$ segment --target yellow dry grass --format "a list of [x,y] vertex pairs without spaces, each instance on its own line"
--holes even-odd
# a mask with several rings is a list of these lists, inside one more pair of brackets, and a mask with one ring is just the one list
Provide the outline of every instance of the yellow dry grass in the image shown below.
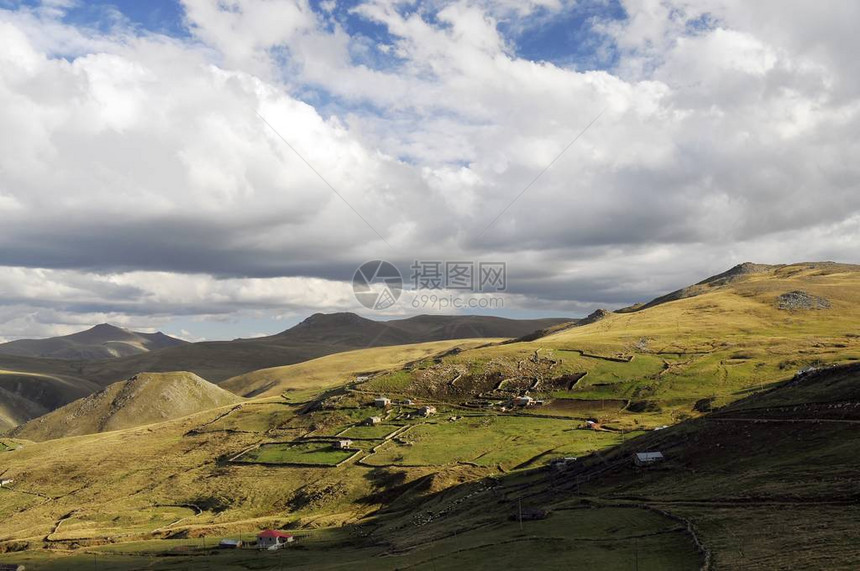
[[219,386],[240,395],[273,396],[288,392],[292,393],[300,391],[315,393],[354,380],[357,375],[400,367],[407,363],[420,360],[458,348],[465,350],[500,341],[502,339],[471,339],[442,341],[390,347],[380,347],[339,353],[292,365],[263,369],[229,379]]

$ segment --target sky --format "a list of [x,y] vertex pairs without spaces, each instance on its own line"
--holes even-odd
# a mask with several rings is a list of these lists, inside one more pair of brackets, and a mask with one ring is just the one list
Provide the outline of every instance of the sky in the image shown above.
[[[278,332],[315,312],[353,311],[378,319],[430,312],[473,312],[519,317],[584,315],[599,307],[614,308],[649,299],[748,261],[771,263],[830,260],[856,263],[860,237],[860,37],[855,32],[860,4],[852,0],[811,1],[673,0],[150,0],[0,0],[0,340],[68,334],[104,321],[143,331],[159,330],[191,340],[247,337]],[[387,260],[400,269],[408,285],[414,261],[506,263],[504,292],[432,291],[440,299],[501,299],[492,309],[426,306],[408,286],[397,304],[382,311],[363,308],[352,293],[355,268],[370,260]]]

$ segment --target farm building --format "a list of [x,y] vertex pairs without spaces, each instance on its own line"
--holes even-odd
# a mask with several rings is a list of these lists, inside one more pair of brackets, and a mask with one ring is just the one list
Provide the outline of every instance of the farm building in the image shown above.
[[575,457],[563,457],[551,460],[550,465],[554,469],[561,471],[565,470],[568,466],[576,462],[577,458]]
[[390,399],[386,397],[379,397],[374,400],[375,407],[384,408],[390,406],[391,404],[391,399]]
[[223,539],[219,542],[218,547],[222,549],[238,549],[242,547],[244,543],[240,540],[234,539]]
[[634,454],[634,463],[638,466],[644,466],[649,465],[663,461],[665,459],[663,454],[658,451],[656,452],[639,452]]
[[3,479],[1,480],[0,481],[0,487],[6,486],[11,484],[15,481],[12,479]]
[[274,530],[264,530],[257,535],[257,546],[262,549],[268,549],[272,550],[281,548],[294,541],[294,538],[292,534]]
[[415,402],[411,399],[404,399],[402,402],[402,404],[408,406],[412,406],[414,403]]
[[372,426],[380,425],[381,421],[381,417],[377,416],[373,416],[368,418],[363,422],[367,425]]
[[519,406],[528,406],[533,404],[533,398],[529,396],[519,396],[514,399],[514,405]]
[[352,441],[348,439],[344,439],[337,441],[334,446],[335,448],[340,449],[347,449],[351,448],[352,445]]
[[419,409],[419,414],[424,417],[428,417],[434,414],[437,412],[436,407],[427,405],[429,406],[424,406]]

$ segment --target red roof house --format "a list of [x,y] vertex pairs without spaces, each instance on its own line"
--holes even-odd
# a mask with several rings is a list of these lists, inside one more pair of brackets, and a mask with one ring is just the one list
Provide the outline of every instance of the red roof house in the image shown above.
[[261,532],[257,535],[258,540],[257,544],[259,548],[272,549],[278,549],[286,544],[294,541],[294,536],[289,533],[269,529]]

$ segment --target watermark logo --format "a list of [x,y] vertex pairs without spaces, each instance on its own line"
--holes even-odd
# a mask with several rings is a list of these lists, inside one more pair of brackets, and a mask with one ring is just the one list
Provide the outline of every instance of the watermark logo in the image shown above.
[[356,271],[353,278],[353,290],[356,298],[364,307],[374,310],[385,310],[395,305],[402,292],[403,280],[399,270],[389,262],[381,260],[374,260],[362,264]]
[[[504,307],[504,298],[497,294],[507,291],[507,264],[503,262],[446,261],[438,260],[415,260],[410,267],[410,279],[413,295],[411,301],[406,302],[416,309],[500,309]],[[356,271],[353,278],[353,288],[356,299],[366,308],[374,310],[385,310],[395,305],[403,294],[404,281],[398,269],[388,261],[375,260],[361,265]]]
[[411,266],[411,282],[415,290],[446,290],[469,291],[475,293],[500,292],[507,291],[507,268],[505,262],[442,261],[416,260]]

